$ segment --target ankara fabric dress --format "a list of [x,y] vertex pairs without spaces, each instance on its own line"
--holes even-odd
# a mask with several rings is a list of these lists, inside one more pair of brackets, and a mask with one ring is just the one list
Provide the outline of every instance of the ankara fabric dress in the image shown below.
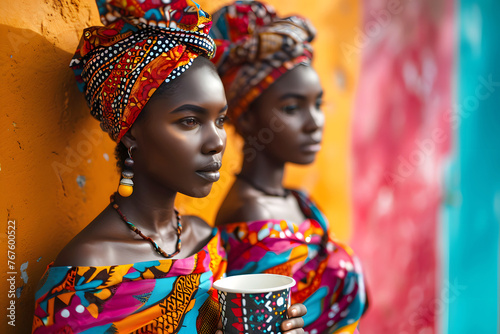
[[293,277],[297,283],[292,289],[292,303],[304,303],[308,310],[305,318],[305,330],[310,333],[320,333],[330,327],[334,333],[356,333],[356,326],[365,309],[366,299],[363,274],[360,264],[349,247],[329,238],[327,231],[328,223],[325,217],[311,200],[302,192],[292,191],[307,219],[299,224],[282,220],[267,220],[232,223],[220,227],[222,237],[228,256],[228,276],[243,274],[266,273],[280,274]]
[[36,295],[35,314],[32,332],[38,334],[45,333],[172,333],[188,334],[195,333],[215,333],[219,317],[219,309],[216,291],[212,289],[212,283],[223,276],[226,268],[226,261],[219,234],[214,228],[212,239],[203,249],[189,258],[181,259],[166,259],[123,265],[92,267],[49,267],[43,277]]

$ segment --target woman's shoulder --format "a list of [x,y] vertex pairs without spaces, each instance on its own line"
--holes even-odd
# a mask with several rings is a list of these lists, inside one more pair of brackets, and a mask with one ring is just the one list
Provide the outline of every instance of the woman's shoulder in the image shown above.
[[75,237],[74,239],[63,248],[56,258],[53,265],[56,267],[63,266],[87,266],[94,265],[102,260],[103,254],[102,247],[97,247],[97,244],[91,241],[84,241],[86,242],[76,241]]
[[117,253],[120,253],[120,249],[116,247],[117,242],[121,239],[125,230],[115,216],[108,206],[89,224],[72,239],[60,252],[54,262],[54,266],[97,266],[113,264],[117,257]]

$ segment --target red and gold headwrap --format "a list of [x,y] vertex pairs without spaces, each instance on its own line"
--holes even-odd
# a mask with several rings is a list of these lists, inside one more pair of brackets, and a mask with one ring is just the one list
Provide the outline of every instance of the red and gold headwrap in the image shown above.
[[211,59],[215,51],[215,42],[207,35],[212,24],[210,15],[202,10],[193,0],[97,0],[100,16],[104,26],[86,28],[77,50],[70,64],[75,73],[80,90],[84,92],[93,116],[101,122],[101,128],[108,133],[112,139],[118,142],[129,129],[156,89],[164,82],[168,82],[179,76],[189,68],[195,58],[201,55]]
[[257,1],[237,1],[232,4],[222,8],[213,15],[214,23],[210,35],[215,39],[217,46],[217,51],[213,61],[216,65],[226,91],[230,113],[233,120],[237,119],[259,95],[283,74],[301,64],[310,64],[313,54],[310,42],[314,39],[315,29],[307,19],[297,16],[293,16],[286,18],[279,18],[272,7]]

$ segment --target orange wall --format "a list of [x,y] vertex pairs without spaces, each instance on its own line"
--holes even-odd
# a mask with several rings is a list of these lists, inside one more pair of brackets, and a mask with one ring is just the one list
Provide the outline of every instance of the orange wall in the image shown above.
[[[68,64],[84,27],[100,24],[94,1],[44,0],[20,0],[0,2],[0,30],[3,41],[0,45],[0,79],[2,103],[0,117],[0,212],[2,251],[6,253],[1,263],[1,313],[0,333],[24,333],[30,330],[36,284],[46,267],[67,242],[105,207],[118,182],[113,153],[114,143],[100,130],[97,122],[90,117],[84,98],[77,89]],[[305,168],[290,168],[286,180],[288,185],[307,189],[312,193],[331,221],[333,230],[339,238],[347,240],[351,233],[351,219],[348,184],[350,168],[348,162],[350,115],[358,69],[358,56],[348,59],[341,53],[340,42],[352,43],[359,19],[359,4],[353,0],[324,0],[322,5],[307,1],[270,0],[281,15],[299,13],[310,18],[318,29],[319,35],[314,45],[316,50],[315,66],[319,73],[326,92],[325,112],[327,119],[324,147],[315,165]],[[230,135],[223,170],[223,177],[208,199],[193,199],[180,197],[178,205],[181,211],[197,214],[211,222],[239,164],[238,139]],[[15,256],[16,286],[21,297],[16,299],[16,328],[9,326],[5,314],[8,301],[7,266],[7,220],[16,220],[16,243]],[[224,1],[198,1],[209,12],[219,7]]]

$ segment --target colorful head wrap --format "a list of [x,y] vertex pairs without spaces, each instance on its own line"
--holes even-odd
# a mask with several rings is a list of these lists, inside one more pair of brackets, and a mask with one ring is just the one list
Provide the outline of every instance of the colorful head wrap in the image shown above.
[[164,82],[168,82],[179,76],[189,68],[195,58],[201,55],[211,59],[215,51],[215,43],[208,35],[212,23],[210,15],[202,10],[198,4],[190,0],[96,0],[104,27],[92,27],[85,29],[78,48],[70,64],[75,73],[80,90],[84,92],[93,116],[101,122],[101,128],[108,133],[112,139],[118,142],[133,124],[137,117],[157,88]]
[[310,43],[315,37],[315,29],[307,19],[297,16],[293,16],[286,18],[279,18],[272,7],[257,1],[237,1],[232,4],[222,8],[213,15],[214,25],[210,33],[216,40],[217,51],[213,61],[216,65],[225,87],[230,111],[233,119],[237,119],[259,95],[283,74],[301,64],[310,64],[313,53]]

